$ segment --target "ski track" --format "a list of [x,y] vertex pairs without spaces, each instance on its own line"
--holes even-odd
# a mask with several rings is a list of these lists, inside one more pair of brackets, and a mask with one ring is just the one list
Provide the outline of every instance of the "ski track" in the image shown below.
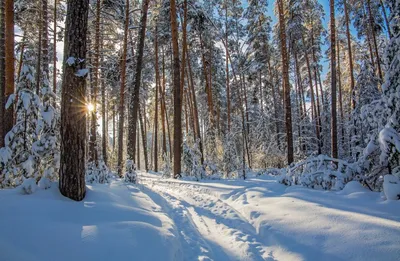
[[182,244],[190,247],[184,252],[184,260],[230,260],[275,260],[271,251],[267,251],[267,247],[261,243],[258,233],[245,217],[244,217],[232,206],[220,199],[210,191],[191,184],[184,184],[172,182],[167,180],[142,177],[141,182],[150,191],[146,191],[154,200],[162,205],[166,212],[172,216],[181,235]]

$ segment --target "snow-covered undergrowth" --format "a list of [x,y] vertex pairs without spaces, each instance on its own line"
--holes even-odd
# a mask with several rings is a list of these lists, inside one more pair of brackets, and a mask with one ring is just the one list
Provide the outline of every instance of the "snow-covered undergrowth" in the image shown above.
[[58,190],[58,184],[54,183],[50,189],[37,191],[32,195],[23,195],[19,189],[0,190],[0,261],[28,261],[115,260],[181,260],[180,248],[174,223],[149,197],[136,187],[114,180],[109,184],[95,184],[87,187],[87,194],[83,202],[74,202],[62,196]]
[[90,184],[95,183],[100,183],[102,184],[111,182],[112,174],[103,160],[100,161],[98,161],[97,165],[93,162],[89,162],[86,171],[86,182]]

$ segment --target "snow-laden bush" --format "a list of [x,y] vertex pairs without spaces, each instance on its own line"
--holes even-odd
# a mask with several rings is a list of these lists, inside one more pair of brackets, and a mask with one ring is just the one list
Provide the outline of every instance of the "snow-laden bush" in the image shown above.
[[112,177],[112,174],[103,160],[99,160],[96,166],[96,162],[89,162],[86,169],[86,182],[91,184],[94,183],[98,183],[102,184],[109,183]]
[[137,177],[136,168],[134,163],[133,160],[127,160],[126,163],[126,172],[124,176],[124,181],[130,183],[137,183]]
[[289,186],[294,185],[299,185],[315,189],[334,190],[342,190],[345,184],[352,180],[358,179],[359,170],[355,164],[350,164],[342,160],[337,160],[324,155],[318,155],[320,156],[310,158],[306,160],[293,165],[282,171],[282,174],[279,178],[279,182]]
[[203,178],[205,173],[203,167],[201,163],[201,153],[199,149],[198,148],[198,143],[195,143],[190,146],[187,141],[186,139],[183,144],[182,162],[183,164],[183,173],[185,176],[189,176],[194,177],[198,180],[202,179]]
[[37,189],[36,179],[34,178],[28,178],[27,180],[26,178],[20,186],[21,192],[24,194],[30,194],[34,193]]
[[170,157],[166,154],[164,154],[163,157],[163,163],[164,161],[162,168],[162,177],[165,178],[170,178],[171,176],[172,171]]

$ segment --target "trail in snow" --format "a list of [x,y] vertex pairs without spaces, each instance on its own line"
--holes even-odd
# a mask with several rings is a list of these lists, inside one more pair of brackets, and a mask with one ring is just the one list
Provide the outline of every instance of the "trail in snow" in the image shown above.
[[[186,251],[186,255],[183,260],[195,260],[199,255],[199,260],[274,260],[265,252],[265,246],[261,244],[257,234],[253,226],[238,212],[234,208],[213,196],[200,193],[195,189],[187,188],[183,191],[150,178],[142,178],[143,184],[153,191],[159,194],[163,199],[165,203],[161,203],[173,217],[180,232],[183,240],[189,247]],[[153,195],[153,199],[160,203],[160,200]]]
[[87,195],[82,202],[74,202],[60,195],[57,183],[47,190],[40,190],[32,195],[21,195],[20,189],[0,190],[0,260],[12,261],[93,260],[118,260],[213,261],[307,260],[372,261],[377,260],[398,261],[400,256],[400,201],[383,201],[378,193],[367,191],[357,183],[347,184],[343,191],[335,192],[313,190],[300,187],[286,187],[280,184],[272,177],[253,177],[246,180],[226,180],[192,181],[163,179],[158,175],[139,172],[139,185],[126,184],[120,179],[112,180],[110,184],[93,184],[87,186]]
[[141,182],[163,201],[163,207],[173,219],[181,235],[181,242],[188,242],[189,246],[183,253],[186,260],[193,260],[196,254],[206,254],[206,260],[350,260],[397,260],[400,256],[400,205],[398,201],[386,202],[381,200],[378,193],[361,190],[336,192],[318,191],[296,187],[287,188],[270,178],[263,179],[207,181],[197,182],[163,179],[151,174],[141,173]]

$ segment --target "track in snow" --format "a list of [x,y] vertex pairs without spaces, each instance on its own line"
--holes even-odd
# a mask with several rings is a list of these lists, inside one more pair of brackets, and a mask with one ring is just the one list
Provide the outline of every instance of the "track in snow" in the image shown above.
[[273,256],[266,251],[266,246],[262,244],[256,230],[235,208],[206,191],[199,190],[199,186],[182,184],[147,177],[141,177],[141,183],[147,187],[147,193],[156,202],[161,205],[174,221],[180,234],[184,260],[256,260],[274,260]]

